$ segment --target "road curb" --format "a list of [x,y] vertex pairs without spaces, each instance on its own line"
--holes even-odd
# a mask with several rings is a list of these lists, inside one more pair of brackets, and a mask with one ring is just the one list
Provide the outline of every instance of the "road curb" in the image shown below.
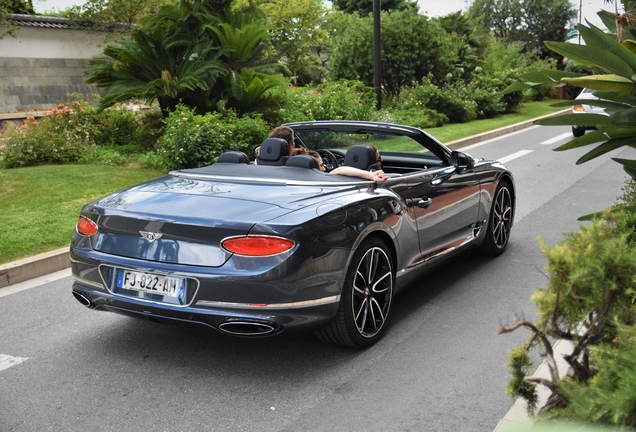
[[[45,253],[0,265],[0,288],[28,280],[70,267],[69,250],[67,247]],[[460,139],[447,143],[446,146],[452,149],[457,149],[504,135],[533,126],[534,122],[538,120],[560,114],[570,110],[566,110],[543,116],[465,138]]]
[[[529,431],[535,420],[528,415],[526,401],[518,397],[512,406],[501,421],[498,423],[493,432],[512,432]],[[559,377],[562,378],[566,376],[570,365],[563,358],[572,352],[574,346],[570,341],[564,340],[557,340],[553,345],[553,354],[557,367]],[[533,415],[538,413],[539,409],[545,405],[551,393],[545,386],[537,385],[538,403]],[[551,380],[548,362],[544,359],[532,376]]]
[[62,248],[0,265],[0,288],[21,282],[41,276],[70,267],[69,247]]
[[546,118],[565,113],[570,111],[570,108],[564,110],[514,124],[490,131],[468,137],[455,140],[445,144],[448,148],[454,150],[498,137],[524,129],[533,126],[536,121]]

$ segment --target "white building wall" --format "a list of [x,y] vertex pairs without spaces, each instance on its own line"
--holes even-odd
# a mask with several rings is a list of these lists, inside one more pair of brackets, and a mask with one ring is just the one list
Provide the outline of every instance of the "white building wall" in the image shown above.
[[[17,26],[16,38],[9,35],[0,40],[0,113],[24,111],[38,111],[51,108],[67,101],[67,95],[71,93],[86,95],[93,95],[99,93],[99,89],[93,85],[85,84],[85,72],[89,59],[102,53],[108,33],[76,29]],[[0,35],[4,29],[0,25]]]

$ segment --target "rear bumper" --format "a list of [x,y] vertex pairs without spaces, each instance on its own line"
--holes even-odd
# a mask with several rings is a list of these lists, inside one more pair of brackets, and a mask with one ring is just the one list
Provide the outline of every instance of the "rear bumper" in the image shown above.
[[73,287],[73,295],[85,306],[92,309],[111,312],[164,324],[170,324],[217,331],[234,336],[251,337],[291,336],[310,332],[326,326],[336,314],[340,296],[330,296],[322,299],[279,305],[226,304],[213,302],[204,302],[185,307],[118,296],[104,290],[99,290],[76,278]]

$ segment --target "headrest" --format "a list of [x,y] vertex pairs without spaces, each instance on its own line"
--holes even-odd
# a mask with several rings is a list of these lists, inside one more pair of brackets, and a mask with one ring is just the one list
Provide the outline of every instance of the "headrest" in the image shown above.
[[344,165],[364,170],[369,170],[371,169],[376,170],[378,169],[376,157],[376,152],[373,147],[366,145],[355,145],[348,149],[345,155]]
[[317,159],[310,155],[297,155],[292,157],[287,160],[286,166],[298,167],[312,169],[319,169],[319,165]]
[[257,157],[257,164],[262,165],[285,165],[285,163],[289,157],[290,149],[288,142],[281,138],[268,138],[261,144]]
[[249,158],[244,152],[238,151],[228,151],[221,154],[217,159],[217,163],[242,163],[249,164]]

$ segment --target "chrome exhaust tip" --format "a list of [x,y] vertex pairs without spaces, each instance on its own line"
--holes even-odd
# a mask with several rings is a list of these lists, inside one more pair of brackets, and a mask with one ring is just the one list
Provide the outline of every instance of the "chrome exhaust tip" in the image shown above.
[[86,307],[92,307],[92,303],[87,297],[80,293],[76,291],[73,291],[72,293],[76,300]]
[[236,336],[261,336],[273,333],[278,329],[275,325],[261,322],[243,321],[227,321],[219,325],[219,329],[225,333]]

